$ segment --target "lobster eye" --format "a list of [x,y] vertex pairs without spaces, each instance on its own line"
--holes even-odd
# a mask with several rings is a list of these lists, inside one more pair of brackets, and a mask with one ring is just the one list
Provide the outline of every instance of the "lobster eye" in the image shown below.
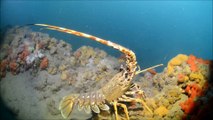
[[128,76],[128,73],[125,73],[125,78],[129,77]]

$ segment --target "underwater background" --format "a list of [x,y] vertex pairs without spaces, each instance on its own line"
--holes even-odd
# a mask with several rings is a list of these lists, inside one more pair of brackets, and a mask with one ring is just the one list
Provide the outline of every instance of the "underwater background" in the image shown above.
[[[0,119],[14,120],[17,119],[54,119],[56,120],[66,118],[72,119],[89,120],[115,119],[115,109],[109,100],[111,96],[127,107],[128,113],[122,110],[122,106],[118,106],[118,115],[122,120],[126,120],[129,114],[130,120],[152,119],[157,120],[161,119],[168,120],[172,119],[183,120],[194,120],[205,119],[209,117],[213,117],[213,83],[212,79],[213,63],[212,16],[212,0],[206,0],[156,1],[87,1],[80,0],[78,1],[73,0],[69,1],[43,0],[1,0],[0,3],[0,111]],[[126,60],[126,56],[118,51],[105,45],[80,37],[55,31],[48,30],[40,27],[45,24],[59,26],[90,34],[113,42],[130,49],[136,54],[138,64],[137,71],[141,65],[142,69],[159,64],[163,63],[164,65],[160,67],[146,70],[142,73],[132,70],[134,73],[125,85],[129,88],[123,89],[120,85],[124,78],[123,72],[132,73],[127,69],[133,69],[134,60]],[[65,105],[66,101],[62,98],[70,98],[74,98],[69,104]],[[119,99],[128,100],[124,96],[132,98],[128,103]],[[85,104],[79,107],[80,103],[76,100],[82,100]],[[106,103],[100,104],[98,100],[105,99]],[[98,103],[93,106],[92,103],[94,99]],[[75,99],[75,95],[67,96],[75,93],[77,97]],[[107,92],[102,92],[108,87]],[[114,92],[115,88],[119,93]],[[69,109],[70,105],[74,109]],[[90,105],[86,104],[89,100]],[[84,112],[80,110],[84,108]],[[100,95],[105,96],[100,98]],[[127,67],[122,68],[123,65]]]
[[[7,25],[23,25],[33,23],[45,23],[69,28],[91,34],[120,44],[132,50],[136,53],[139,64],[143,67],[149,67],[149,66],[161,63],[165,63],[175,55],[179,53],[192,54],[205,59],[213,59],[212,42],[212,1],[170,1],[59,1],[39,1],[29,0],[31,1],[23,0],[1,0],[1,28],[2,32]],[[61,33],[55,32],[52,36],[63,39],[73,44],[73,49],[83,45],[88,45],[102,48],[113,54],[118,56],[116,52],[110,48],[101,45],[84,39]],[[69,41],[70,38],[75,38],[76,40]],[[44,31],[48,33],[49,31]]]

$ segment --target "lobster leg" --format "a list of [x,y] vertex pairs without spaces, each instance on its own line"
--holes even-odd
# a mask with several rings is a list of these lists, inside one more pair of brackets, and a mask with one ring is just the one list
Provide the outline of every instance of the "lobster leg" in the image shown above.
[[124,110],[124,112],[126,116],[127,120],[129,120],[128,110],[125,104],[121,103],[118,103],[116,100],[115,102],[114,100],[113,105],[115,112],[115,118],[116,120],[120,120],[118,114],[117,106],[119,106],[123,108]]
[[[123,94],[122,98],[119,98],[119,101],[124,102],[136,102],[141,103],[152,115],[153,112],[152,111],[147,105],[143,99],[138,98],[134,98],[128,97],[124,95]],[[139,91],[142,92],[144,91]]]
[[117,101],[115,101],[114,100],[113,105],[115,112],[115,116],[116,120],[119,120],[117,110]]
[[125,104],[121,103],[118,103],[116,104],[124,109],[124,112],[126,116],[127,120],[129,120],[128,110]]

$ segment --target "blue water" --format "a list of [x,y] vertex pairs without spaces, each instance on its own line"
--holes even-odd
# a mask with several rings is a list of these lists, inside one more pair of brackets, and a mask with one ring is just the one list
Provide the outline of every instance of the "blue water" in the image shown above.
[[[9,0],[1,0],[1,29],[8,25],[22,25],[32,23],[45,23],[70,28],[97,36],[120,44],[131,49],[136,53],[139,64],[143,67],[146,67],[161,63],[167,63],[169,59],[180,53],[188,54],[192,54],[205,59],[213,59],[212,40],[212,1],[175,1],[176,2],[168,1],[149,1],[151,2],[143,1],[137,1],[133,2],[127,1],[118,1],[116,2],[112,1],[108,2],[94,1],[90,2],[78,1],[65,1],[59,2],[53,1],[47,2],[37,1],[29,0],[31,1]],[[100,44],[61,33],[50,32],[54,37],[68,41],[72,39],[71,43],[75,49],[82,45],[90,45],[102,48],[115,55],[118,56],[117,52]]]

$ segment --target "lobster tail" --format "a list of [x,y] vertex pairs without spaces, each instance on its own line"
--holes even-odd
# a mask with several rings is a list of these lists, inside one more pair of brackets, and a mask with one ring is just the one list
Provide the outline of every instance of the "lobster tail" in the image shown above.
[[77,94],[73,94],[68,96],[63,97],[63,98],[60,102],[59,106],[59,110],[60,110],[63,117],[64,118],[70,118],[73,108],[73,107],[77,105],[79,111],[83,110],[86,112],[84,113],[90,114],[92,111],[96,113],[100,113],[100,110],[105,110],[103,111],[109,110],[109,106],[103,102],[104,100],[103,95],[97,92],[97,93],[92,92],[92,93]]
[[77,97],[76,95],[71,95],[67,96],[63,97],[63,98],[60,102],[59,106],[59,110],[60,110],[63,117],[64,118],[69,118],[73,109],[73,107]]

